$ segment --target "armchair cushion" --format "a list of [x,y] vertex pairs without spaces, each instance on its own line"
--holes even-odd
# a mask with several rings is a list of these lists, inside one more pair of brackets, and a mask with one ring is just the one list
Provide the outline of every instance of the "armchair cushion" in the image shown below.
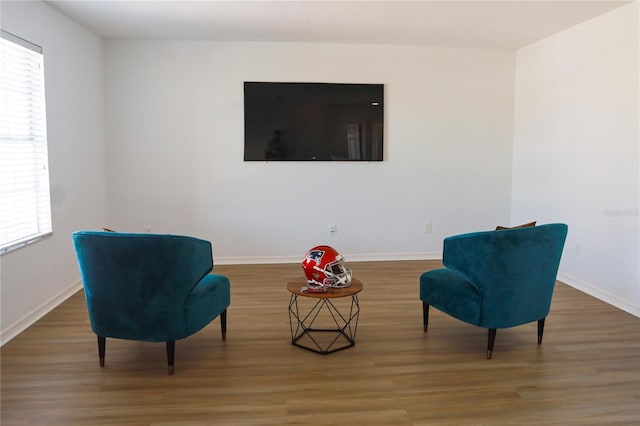
[[502,230],[515,229],[519,228],[532,227],[536,225],[536,221],[531,221],[533,222],[526,223],[519,225],[511,227],[502,226],[498,225],[496,228],[496,230]]
[[192,334],[198,331],[222,313],[230,305],[230,286],[228,278],[221,275],[209,274],[201,279],[186,298],[184,305],[184,309],[186,328],[187,334]]
[[[468,323],[477,324],[480,322],[482,299],[479,291],[475,285],[458,272],[447,268],[443,268],[427,272],[421,275],[420,282],[420,296],[421,300],[428,300],[430,305],[452,316]],[[446,288],[441,285],[446,282]]]

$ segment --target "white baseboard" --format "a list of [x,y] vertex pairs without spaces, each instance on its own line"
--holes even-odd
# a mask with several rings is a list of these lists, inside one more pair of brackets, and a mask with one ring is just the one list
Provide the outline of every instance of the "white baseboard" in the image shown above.
[[442,260],[442,251],[437,252],[402,253],[377,253],[361,254],[345,255],[347,261],[400,261],[407,260],[405,261],[422,260]]
[[31,311],[15,322],[0,331],[0,346],[2,346],[32,325],[41,318],[60,304],[66,300],[82,288],[82,282],[78,280],[59,293]]
[[637,317],[640,317],[640,306],[634,304],[627,300],[621,299],[620,297],[605,290],[596,284],[585,281],[565,273],[559,272],[557,278],[558,280],[589,295],[594,297],[620,309]]
[[[363,261],[390,261],[413,260],[438,260],[442,258],[442,252],[422,252],[418,253],[376,253],[354,254],[343,254],[346,259],[346,264],[350,261],[356,262]],[[214,256],[214,265],[261,264],[276,264],[301,263],[304,254],[297,256],[268,256],[218,257]]]

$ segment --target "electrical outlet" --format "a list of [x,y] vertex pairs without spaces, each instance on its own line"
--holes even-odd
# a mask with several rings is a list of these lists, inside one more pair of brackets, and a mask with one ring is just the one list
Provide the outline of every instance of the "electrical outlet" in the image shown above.
[[430,222],[425,222],[423,226],[423,232],[426,234],[430,234],[432,231],[432,223]]
[[329,234],[332,235],[336,235],[337,233],[337,228],[336,224],[332,224],[330,225]]

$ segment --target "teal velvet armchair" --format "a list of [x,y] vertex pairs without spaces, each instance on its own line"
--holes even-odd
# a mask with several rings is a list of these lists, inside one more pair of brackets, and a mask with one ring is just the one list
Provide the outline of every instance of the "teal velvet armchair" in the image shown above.
[[169,374],[173,374],[174,364],[175,341],[190,336],[203,328],[220,315],[222,339],[226,340],[226,314],[230,301],[230,283],[226,277],[210,273],[213,267],[212,247],[210,242],[185,236],[89,231],[77,231],[72,236],[85,293],[92,330],[97,335],[100,366],[104,366],[106,337],[153,342],[166,342]]
[[538,345],[542,342],[545,319],[549,312],[554,287],[568,228],[566,224],[548,224],[534,227],[470,233],[449,237],[444,240],[443,259],[444,268],[434,270],[423,273],[420,278],[420,298],[423,303],[423,315],[424,331],[427,332],[430,306],[467,323],[488,329],[487,358],[491,359],[497,329],[507,328],[538,321]]

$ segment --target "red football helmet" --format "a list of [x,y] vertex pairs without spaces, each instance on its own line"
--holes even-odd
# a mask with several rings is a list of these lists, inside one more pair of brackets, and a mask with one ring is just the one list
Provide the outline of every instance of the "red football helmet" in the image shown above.
[[351,285],[352,277],[351,270],[347,270],[344,266],[344,257],[333,248],[325,245],[321,245],[310,249],[306,254],[302,262],[302,266],[306,276],[308,284],[310,288],[321,288],[325,289],[332,288],[343,288]]

